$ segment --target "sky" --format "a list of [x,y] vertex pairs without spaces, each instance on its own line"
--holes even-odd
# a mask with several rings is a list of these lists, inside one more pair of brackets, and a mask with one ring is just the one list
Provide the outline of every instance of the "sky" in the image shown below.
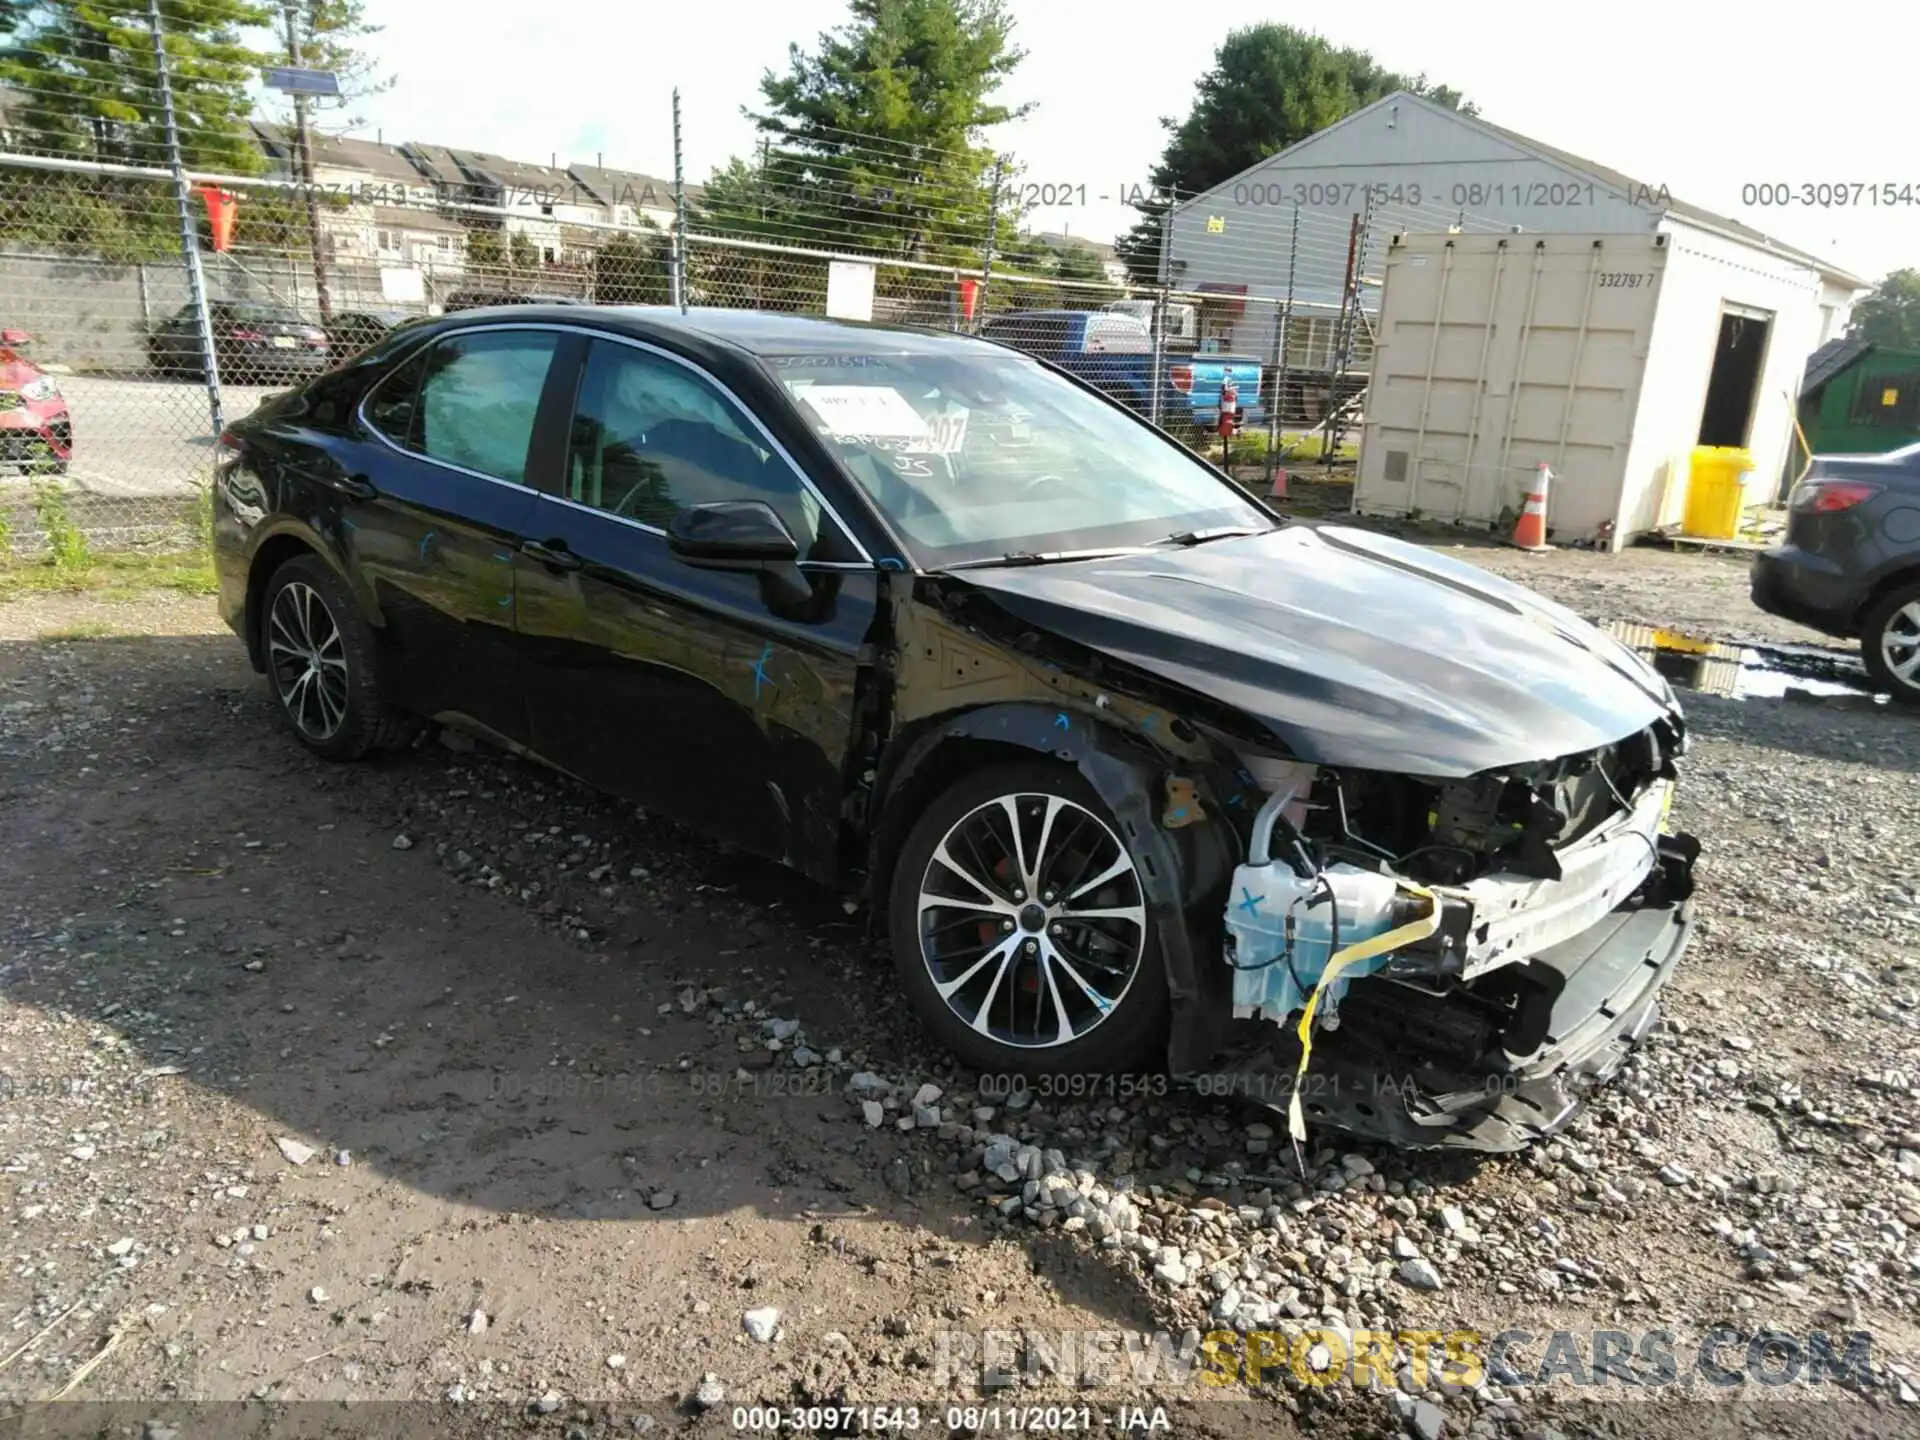
[[[1086,188],[1086,202],[1034,212],[1035,227],[1108,241],[1136,217],[1117,197],[1129,186],[1144,187],[1166,139],[1160,116],[1182,116],[1228,29],[1269,20],[1317,30],[1336,43],[1368,50],[1387,67],[1460,89],[1487,120],[1613,168],[1871,277],[1920,262],[1920,147],[1913,143],[1911,43],[1920,37],[1920,20],[1895,7],[1849,23],[1850,7],[1781,10],[1779,22],[1711,0],[1670,0],[1648,12],[1497,6],[1468,24],[1460,7],[1388,0],[1344,11],[1250,0],[1219,8],[1141,7],[1130,24],[1123,6],[1087,7],[1082,0],[1012,0],[1016,41],[1028,54],[999,98],[1035,109],[989,138],[1026,165],[1026,180]],[[488,0],[366,0],[392,90],[356,103],[360,135],[462,146],[532,161],[605,164],[665,177],[673,172],[672,89],[679,87],[686,179],[697,183],[731,155],[752,153],[755,135],[740,107],[757,102],[760,75],[846,18],[845,0],[726,0],[722,4],[565,0],[530,5]],[[1906,186],[1912,203],[1890,207],[1751,204],[1754,185]]]

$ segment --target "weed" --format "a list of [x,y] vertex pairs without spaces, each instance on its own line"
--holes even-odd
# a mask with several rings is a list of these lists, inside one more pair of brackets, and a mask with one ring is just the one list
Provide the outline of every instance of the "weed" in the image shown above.
[[43,481],[33,486],[33,505],[56,570],[75,575],[83,573],[91,566],[93,557],[85,534],[73,521],[68,512],[64,493],[56,483]]

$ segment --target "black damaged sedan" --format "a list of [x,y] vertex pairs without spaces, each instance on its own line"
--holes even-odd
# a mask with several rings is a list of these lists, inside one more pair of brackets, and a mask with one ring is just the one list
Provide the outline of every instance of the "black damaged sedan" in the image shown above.
[[1631,652],[1555,604],[1447,556],[1351,529],[1287,526],[1170,438],[1042,361],[964,336],[735,311],[519,307],[465,312],[408,330],[231,427],[216,461],[215,539],[222,607],[297,738],[318,755],[347,761],[408,744],[427,720],[466,730],[867,900],[909,1002],[938,1039],[981,1071],[1032,1076],[1166,1071],[1400,1144],[1510,1149],[1557,1129],[1648,1028],[1688,937],[1694,842],[1666,824],[1686,725],[1668,684]]

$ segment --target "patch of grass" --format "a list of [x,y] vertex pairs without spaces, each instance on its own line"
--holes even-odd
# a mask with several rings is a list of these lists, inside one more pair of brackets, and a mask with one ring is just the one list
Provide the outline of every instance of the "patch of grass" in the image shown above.
[[[1325,458],[1326,437],[1322,431],[1288,434],[1283,441],[1283,456],[1290,461],[1304,460],[1319,461]],[[1358,441],[1344,438],[1333,450],[1334,461],[1351,463],[1357,460],[1359,451]]]
[[25,595],[53,592],[84,593],[108,599],[130,599],[157,589],[195,596],[213,596],[218,590],[211,560],[203,551],[183,553],[112,552],[91,554],[85,566],[62,565],[57,554],[0,565],[0,602]]
[[84,622],[74,626],[40,632],[38,638],[44,642],[96,639],[113,637],[124,633],[104,622]]

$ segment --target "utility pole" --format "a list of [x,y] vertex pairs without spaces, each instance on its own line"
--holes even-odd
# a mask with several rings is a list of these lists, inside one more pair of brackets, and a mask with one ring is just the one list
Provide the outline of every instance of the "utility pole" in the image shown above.
[[216,437],[224,432],[220,376],[203,272],[200,263],[198,233],[193,217],[173,98],[159,0],[149,0],[149,21],[154,44],[170,166],[174,184],[190,298],[195,311],[212,429]]
[[[330,328],[333,322],[332,303],[322,236],[319,223],[319,207],[315,188],[308,111],[309,100],[305,93],[295,92],[294,99],[296,122],[296,166],[303,195],[309,231],[310,251],[321,324]],[[298,69],[302,64],[299,24],[299,6],[295,0],[287,0],[283,7],[289,63]]]

